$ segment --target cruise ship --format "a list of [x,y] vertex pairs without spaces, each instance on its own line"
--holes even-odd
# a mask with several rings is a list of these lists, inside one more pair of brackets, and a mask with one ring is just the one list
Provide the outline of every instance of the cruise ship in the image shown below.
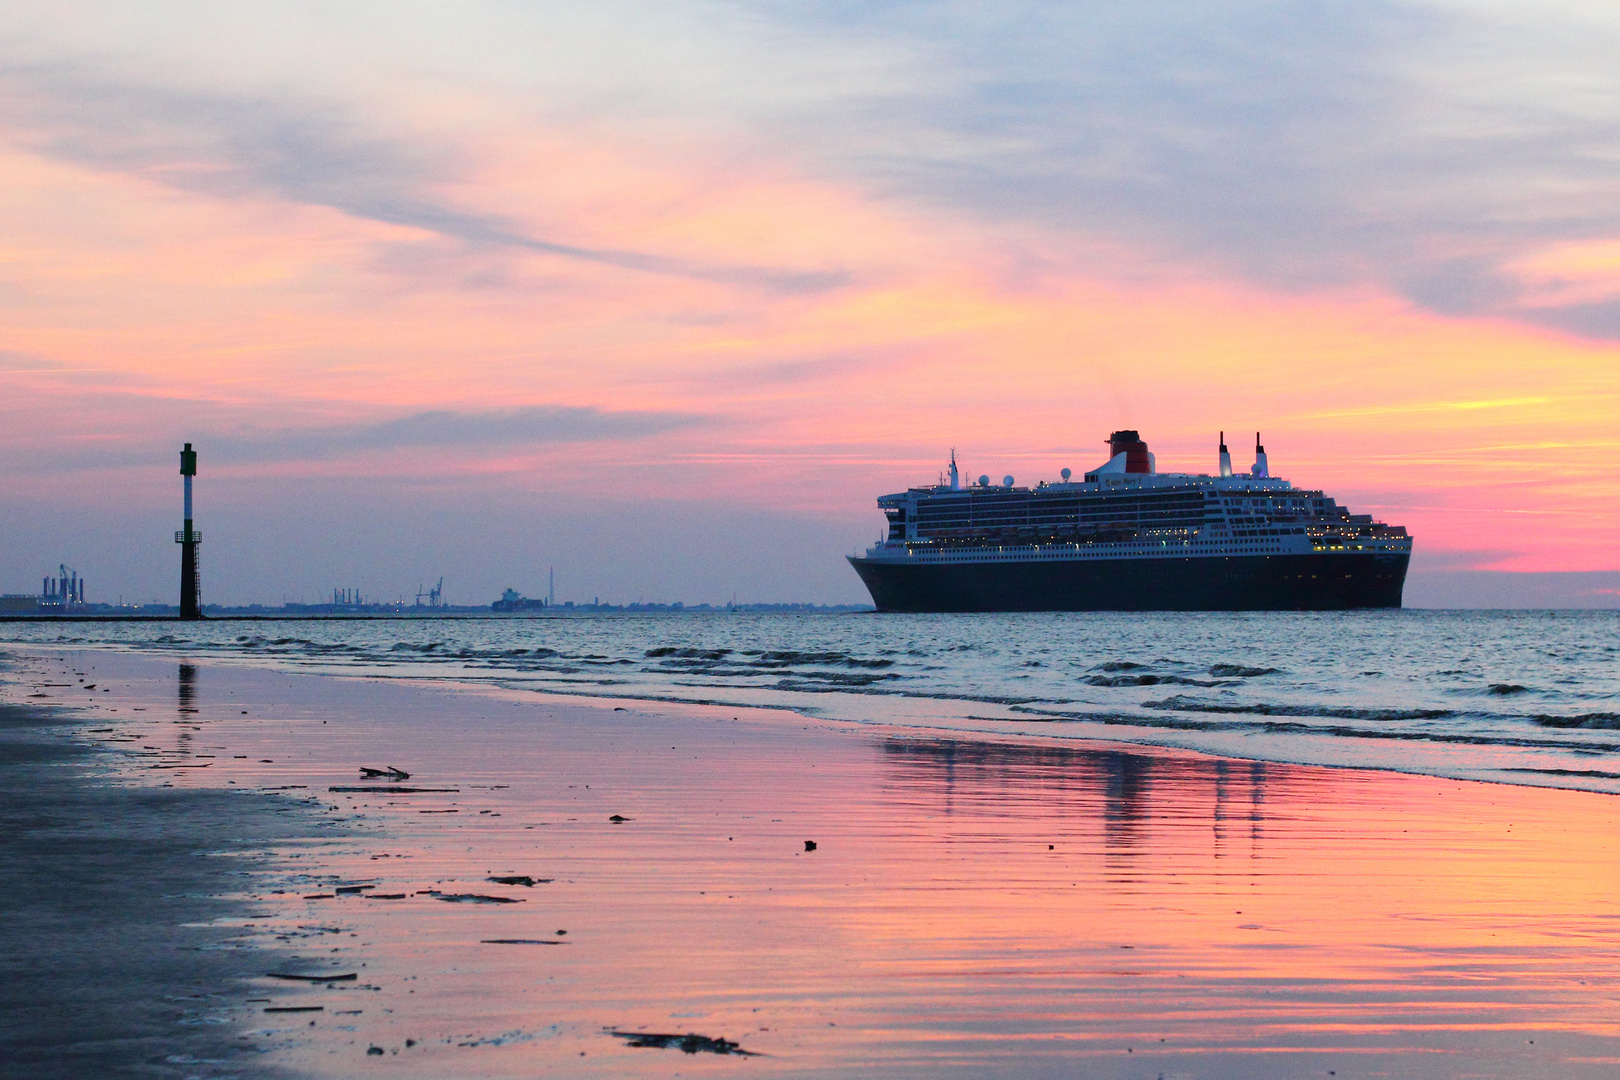
[[1135,430],[1113,432],[1108,461],[1076,481],[1065,467],[1060,481],[1017,487],[1011,475],[994,485],[988,475],[964,485],[952,451],[948,479],[877,499],[888,521],[887,535],[862,555],[848,556],[880,612],[952,612],[1138,610],[1322,610],[1399,607],[1413,541],[1404,527],[1378,523],[1368,514],[1353,514],[1319,490],[1304,490],[1272,475],[1258,433],[1254,465],[1248,473],[1235,473],[1222,432],[1218,475],[1157,473],[1154,456]]

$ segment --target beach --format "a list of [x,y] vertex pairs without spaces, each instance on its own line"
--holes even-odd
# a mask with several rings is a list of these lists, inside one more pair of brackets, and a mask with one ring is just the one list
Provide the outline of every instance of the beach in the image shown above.
[[[262,959],[247,944],[260,913],[251,883],[271,871],[266,851],[320,843],[334,831],[305,815],[287,814],[286,800],[254,793],[112,782],[103,760],[80,733],[86,725],[52,706],[0,705],[0,935],[0,1037],[7,1076],[33,1077],[289,1075],[264,1059],[265,1042],[239,1034],[230,1022],[255,995],[248,984],[262,974]],[[57,682],[60,668],[27,673]]]
[[[377,679],[86,650],[8,650],[6,699],[36,712],[8,711],[8,842],[7,941],[7,1046],[27,1048],[26,1075],[84,1075],[63,1062],[123,1062],[127,1075],[461,1076],[751,1074],[790,1076],[1600,1076],[1620,1065],[1620,873],[1614,859],[1620,812],[1609,794],[1224,758],[1168,748],[847,723],[779,710],[564,697],[430,679]],[[636,1034],[703,1036],[684,1049]],[[361,767],[409,772],[409,779],[362,778]]]

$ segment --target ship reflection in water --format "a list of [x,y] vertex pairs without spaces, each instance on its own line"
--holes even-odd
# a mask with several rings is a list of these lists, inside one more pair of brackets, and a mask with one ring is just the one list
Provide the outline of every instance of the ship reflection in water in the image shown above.
[[[928,836],[928,860],[886,860],[890,904],[875,906],[860,929],[870,971],[916,987],[912,1038],[990,1061],[1015,1038],[1020,1052],[1054,1063],[1083,1055],[1085,1075],[1170,1075],[1345,1075],[1391,1068],[1400,1075],[1523,1075],[1613,1068],[1620,961],[1612,931],[1620,873],[1610,856],[1617,818],[1608,796],[1136,752],[1076,750],[1046,746],[890,739],[884,743],[884,793],[892,814]],[[1583,828],[1569,829],[1571,803],[1584,803]]]

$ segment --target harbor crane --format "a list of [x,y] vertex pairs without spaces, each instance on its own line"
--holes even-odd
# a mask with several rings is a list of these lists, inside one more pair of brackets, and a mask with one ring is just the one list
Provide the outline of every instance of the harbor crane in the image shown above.
[[431,590],[424,592],[420,584],[415,597],[415,606],[420,607],[424,606],[422,602],[425,595],[428,599],[428,607],[437,607],[442,606],[442,594],[443,580],[442,576]]

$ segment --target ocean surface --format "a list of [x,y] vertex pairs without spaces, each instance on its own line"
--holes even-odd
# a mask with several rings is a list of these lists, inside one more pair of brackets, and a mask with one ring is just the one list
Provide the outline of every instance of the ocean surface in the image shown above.
[[26,645],[104,648],[337,675],[475,682],[536,693],[781,708],[828,719],[910,728],[968,730],[1186,748],[1255,760],[1379,768],[1443,776],[1620,792],[1620,612],[1448,612],[1403,610],[1341,613],[1122,613],[981,615],[775,614],[560,615],[555,617],[330,619],[175,623],[16,623],[0,625],[0,641]]

